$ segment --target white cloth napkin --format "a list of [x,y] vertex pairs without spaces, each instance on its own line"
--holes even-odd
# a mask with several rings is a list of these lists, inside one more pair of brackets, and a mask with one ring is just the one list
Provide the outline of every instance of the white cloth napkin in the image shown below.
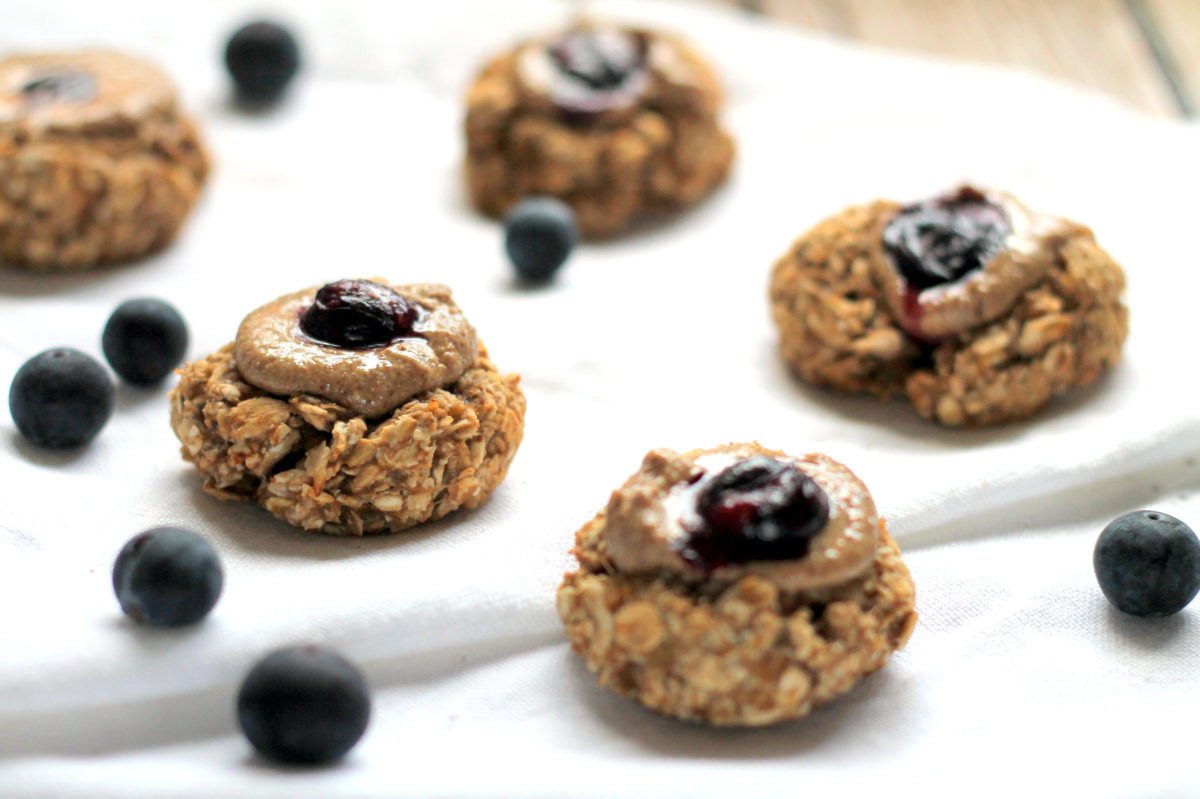
[[[1200,408],[1193,393],[1197,129],[1141,118],[1104,100],[1016,74],[865,51],[689,3],[592,2],[586,12],[679,29],[710,55],[728,84],[728,122],[740,144],[735,176],[714,198],[668,225],[577,251],[553,287],[519,291],[502,260],[499,226],[470,212],[461,187],[461,95],[482,59],[520,36],[564,21],[575,7],[564,2],[296,3],[277,8],[301,32],[309,63],[286,104],[267,116],[245,116],[227,106],[218,55],[224,35],[255,10],[243,2],[188,4],[13,0],[7,7],[7,49],[103,44],[142,52],[167,66],[205,127],[218,166],[202,204],[175,247],[142,263],[71,277],[0,270],[0,379],[40,349],[67,344],[98,355],[100,331],[113,306],[131,296],[159,296],[178,304],[192,327],[191,358],[223,346],[246,311],[285,292],[351,275],[449,283],[502,369],[520,372],[529,401],[526,438],[506,482],[484,507],[396,536],[344,541],[295,531],[253,506],[221,503],[202,493],[167,424],[166,389],[119,388],[117,413],[94,444],[73,454],[31,448],[0,414],[0,796],[718,796],[916,789],[994,794],[1020,789],[1094,796],[1162,795],[1200,792],[1185,743],[1196,713],[1197,609],[1165,621],[1133,621],[1107,609],[1090,572],[1091,543],[1107,519],[1146,503],[1199,523]],[[600,690],[568,653],[552,605],[573,535],[653,446],[689,448],[751,438],[788,451],[828,451],[867,481],[909,555],[922,616],[909,648],[850,696],[803,722],[768,731],[716,732],[663,720]],[[779,364],[764,293],[770,264],[799,233],[846,205],[879,197],[918,198],[967,179],[1011,190],[1033,207],[1086,221],[1128,272],[1132,327],[1123,363],[1095,387],[1068,397],[1031,422],[987,431],[942,431],[901,406],[803,388]],[[235,731],[230,703],[242,674],[266,650],[303,640],[330,644],[365,666],[377,696],[373,728],[344,765],[317,772],[279,771],[254,758]],[[177,632],[144,631],[121,617],[109,583],[114,553],[136,532],[159,523],[189,526],[212,539],[227,565],[226,593],[205,624]]]

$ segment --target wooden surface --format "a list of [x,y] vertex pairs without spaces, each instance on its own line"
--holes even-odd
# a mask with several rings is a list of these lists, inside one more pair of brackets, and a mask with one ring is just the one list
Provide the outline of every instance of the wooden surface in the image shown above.
[[1200,0],[714,0],[854,41],[1024,68],[1105,93],[1154,115],[1195,118],[1200,107]]

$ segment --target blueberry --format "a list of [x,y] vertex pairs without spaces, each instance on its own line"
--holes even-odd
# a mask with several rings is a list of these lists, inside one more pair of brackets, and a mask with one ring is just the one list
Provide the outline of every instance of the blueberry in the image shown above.
[[237,701],[238,721],[244,733],[256,750],[265,757],[278,762],[296,764],[318,764],[338,759],[352,748],[363,735],[370,717],[370,695],[362,674],[352,663],[336,653],[313,645],[279,649],[259,661],[247,675],[240,689]]
[[19,431],[26,439],[40,446],[62,449],[80,446],[93,440],[111,416],[114,403],[114,386],[106,371],[95,359],[74,349],[58,348],[45,351],[33,357],[20,368],[13,379],[9,395],[10,412]]
[[234,82],[239,100],[253,104],[269,104],[279,100],[300,66],[300,53],[296,39],[285,27],[268,21],[258,21],[246,25],[237,30],[227,43],[224,56],[226,66]]
[[197,534],[180,528],[162,527],[144,531],[128,541],[119,553],[113,568],[113,586],[124,613],[139,623],[172,627],[195,623],[205,617],[217,602],[223,586],[223,570],[218,555],[209,542]]
[[829,516],[828,497],[816,482],[796,466],[767,456],[753,456],[739,461],[697,486],[696,511],[701,524],[690,532],[681,553],[683,557],[701,568],[711,569],[724,564],[763,560],[779,560],[800,558],[807,554],[810,542],[827,524]]
[[325,285],[317,293],[312,304],[301,314],[300,330],[312,340],[347,349],[366,349],[388,345],[402,338],[417,335],[412,329],[419,317],[419,309],[388,286],[367,280],[347,279]]
[[1108,600],[1121,611],[1138,616],[1165,616],[1180,612],[1200,591],[1200,541],[1190,527],[1174,517],[1157,511],[1139,510],[1122,515],[1105,527],[1097,540],[1093,555],[1093,566],[1101,589]]
[[551,197],[533,197],[520,201],[505,218],[505,245],[506,251],[520,278],[531,283],[548,281],[567,259],[580,237],[572,208],[561,201]]
[[108,320],[102,335],[102,349],[109,364],[120,377],[135,385],[148,386],[161,381],[180,363],[188,345],[188,330],[182,317],[174,306],[158,299],[145,298],[129,300],[119,305]]
[[953,194],[903,208],[885,227],[882,234],[883,245],[898,269],[910,285],[918,289],[923,289],[957,280],[982,267],[1003,249],[1011,225],[1004,210],[991,202],[981,193],[968,187]]

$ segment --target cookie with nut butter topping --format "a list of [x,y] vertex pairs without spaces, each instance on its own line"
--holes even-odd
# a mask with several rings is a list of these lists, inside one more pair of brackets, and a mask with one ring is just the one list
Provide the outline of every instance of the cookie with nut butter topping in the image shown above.
[[41,270],[79,270],[110,262],[133,259],[159,249],[172,240],[195,203],[208,174],[209,162],[192,120],[180,111],[172,85],[158,69],[136,58],[115,52],[86,51],[73,53],[22,55],[0,60],[0,261]]
[[255,501],[279,518],[304,529],[338,535],[393,532],[482,503],[502,481],[522,439],[525,403],[517,375],[501,375],[446,287],[435,284],[391,285],[381,280],[350,279],[286,295],[248,314],[232,344],[180,370],[180,383],[171,393],[171,424],[182,444],[182,455],[205,476],[204,490],[220,498]]
[[1029,417],[1065,391],[1091,383],[1118,361],[1128,328],[1123,271],[1097,243],[1091,229],[1072,221],[1031,211],[1008,194],[965,186],[947,194],[905,206],[887,200],[849,208],[802,235],[774,266],[770,286],[771,309],[780,333],[780,352],[795,375],[808,382],[854,392],[906,397],[922,415],[949,426],[995,424]]
[[720,89],[712,70],[690,47],[675,37],[653,31],[607,24],[581,23],[562,32],[526,41],[486,65],[468,93],[466,123],[467,152],[466,169],[472,202],[483,212],[499,219],[525,196],[552,195],[572,206],[584,236],[601,237],[619,233],[642,215],[690,207],[726,179],[733,156],[733,141],[719,126]]
[[852,688],[862,677],[884,666],[892,653],[906,642],[916,621],[913,583],[866,487],[847,467],[820,453],[794,457],[747,442],[680,454],[666,449],[648,452],[640,469],[612,494],[608,506],[576,533],[577,570],[567,574],[558,590],[557,607],[572,645],[603,685],[665,715],[717,725],[758,726],[798,718]]
[[342,280],[317,289],[307,289],[280,298],[250,313],[241,324],[233,350],[240,371],[247,381],[276,395],[317,394],[368,418],[380,416],[416,394],[455,382],[475,361],[478,349],[475,331],[452,300],[449,288],[435,284],[402,286],[403,294],[377,281]]

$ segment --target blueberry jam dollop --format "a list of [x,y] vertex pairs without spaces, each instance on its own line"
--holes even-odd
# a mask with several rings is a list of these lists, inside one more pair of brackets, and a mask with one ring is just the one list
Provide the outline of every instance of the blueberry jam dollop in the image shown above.
[[685,560],[707,572],[722,566],[753,561],[798,559],[807,555],[811,541],[828,523],[830,512],[828,497],[817,483],[796,466],[767,456],[753,456],[741,460],[706,481],[697,483],[696,516],[680,551]]
[[389,345],[403,338],[417,336],[413,328],[419,317],[418,307],[405,299],[389,287],[368,280],[348,279],[324,285],[317,293],[311,305],[301,313],[300,329],[308,337],[318,342],[345,349],[370,349]]
[[96,96],[97,88],[95,79],[88,73],[77,71],[60,71],[44,74],[30,80],[23,85],[20,91],[26,102],[36,105],[58,102],[79,103],[88,102]]
[[983,193],[965,187],[956,193],[905,207],[885,227],[882,234],[883,246],[906,281],[913,287],[920,290],[956,281],[983,267],[1005,247],[1005,241],[1011,230],[1011,223],[1004,209],[992,202]]
[[575,30],[560,35],[547,44],[546,51],[558,73],[550,89],[554,102],[570,119],[585,120],[592,115],[630,104],[643,87],[646,70],[648,43],[645,34],[611,30]]

